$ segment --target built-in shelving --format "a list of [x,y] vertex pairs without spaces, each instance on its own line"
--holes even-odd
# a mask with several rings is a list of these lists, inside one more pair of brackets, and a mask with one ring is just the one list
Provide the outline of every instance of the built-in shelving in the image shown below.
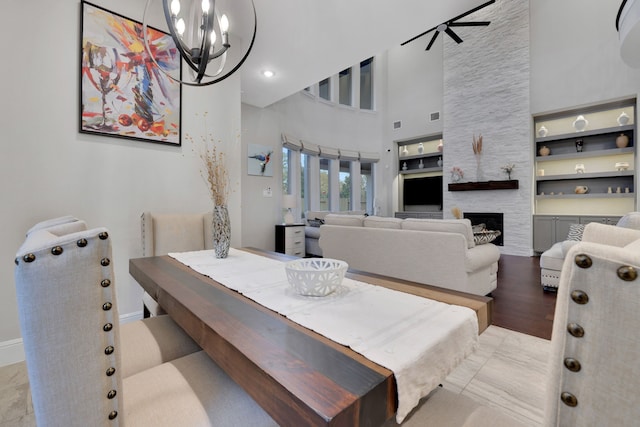
[[[598,215],[603,214],[622,215],[635,209],[636,201],[635,146],[635,98],[584,108],[578,108],[534,117],[534,133],[535,177],[534,184],[535,214],[565,214],[574,215],[591,214]],[[616,139],[623,134],[629,139],[626,146],[618,146]],[[581,130],[578,121],[579,115],[586,120],[586,128]],[[586,194],[576,191],[582,187],[588,187]],[[619,167],[618,163],[627,163],[627,168]],[[618,118],[627,115],[626,123]]]

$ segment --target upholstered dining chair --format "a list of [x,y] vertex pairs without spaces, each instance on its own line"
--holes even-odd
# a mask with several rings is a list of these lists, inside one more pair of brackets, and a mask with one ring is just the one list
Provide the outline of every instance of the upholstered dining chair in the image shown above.
[[15,278],[19,317],[25,351],[35,417],[38,426],[195,426],[276,425],[270,417],[232,380],[166,315],[120,325],[118,313],[110,234],[106,228],[87,229],[85,222],[70,216],[39,223],[30,230],[16,257]]
[[[143,257],[165,255],[171,252],[180,252],[213,249],[212,232],[212,213],[159,213],[146,211],[141,216],[141,236]],[[144,317],[154,316],[164,314],[164,310],[160,307],[152,296],[144,291],[143,298]]]

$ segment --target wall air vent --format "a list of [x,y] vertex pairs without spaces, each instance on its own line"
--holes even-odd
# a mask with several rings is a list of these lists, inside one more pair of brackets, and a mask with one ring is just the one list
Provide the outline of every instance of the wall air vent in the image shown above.
[[401,128],[401,121],[395,121],[393,124],[393,129],[397,129]]
[[430,113],[430,121],[436,121],[440,119],[440,112],[432,112],[434,113]]

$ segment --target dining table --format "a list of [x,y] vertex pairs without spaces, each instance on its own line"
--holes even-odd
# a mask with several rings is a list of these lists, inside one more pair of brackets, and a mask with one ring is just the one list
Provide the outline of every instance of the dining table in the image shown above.
[[[169,255],[129,259],[129,273],[212,359],[237,383],[281,426],[379,426],[395,415],[398,408],[398,393],[396,379],[393,371],[373,361],[351,348],[301,325],[182,263]],[[473,310],[477,317],[478,334],[491,325],[492,298],[468,294],[350,269],[344,277],[381,287]],[[252,248],[242,248],[241,251],[285,263],[295,258],[288,255]]]

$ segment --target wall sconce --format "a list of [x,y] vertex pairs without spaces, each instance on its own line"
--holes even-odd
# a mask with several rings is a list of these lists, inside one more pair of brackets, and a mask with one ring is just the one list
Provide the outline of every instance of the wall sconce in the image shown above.
[[[206,86],[222,81],[239,69],[250,53],[255,40],[257,23],[255,7],[253,0],[236,0],[232,2],[232,6],[227,3],[227,8],[233,10],[242,15],[253,14],[253,31],[248,45],[244,54],[234,53],[230,56],[238,61],[227,61],[227,55],[231,49],[243,49],[240,41],[237,46],[232,47],[229,38],[230,22],[226,14],[216,7],[216,0],[162,0],[164,14],[169,32],[176,46],[177,51],[188,67],[187,71],[192,77],[191,81],[183,80],[181,76],[172,75],[170,71],[162,67],[162,58],[156,58],[148,40],[147,13],[154,0],[147,0],[143,17],[143,37],[146,50],[152,60],[158,68],[170,78],[178,83],[191,86]],[[249,40],[248,34],[244,37],[239,36],[237,40]],[[226,4],[222,1],[218,1],[218,5]],[[247,8],[250,2],[251,8]]]
[[283,197],[283,208],[288,210],[284,216],[284,222],[286,225],[290,225],[294,223],[294,216],[292,210],[296,208],[297,204],[296,196],[292,194],[285,194]]

